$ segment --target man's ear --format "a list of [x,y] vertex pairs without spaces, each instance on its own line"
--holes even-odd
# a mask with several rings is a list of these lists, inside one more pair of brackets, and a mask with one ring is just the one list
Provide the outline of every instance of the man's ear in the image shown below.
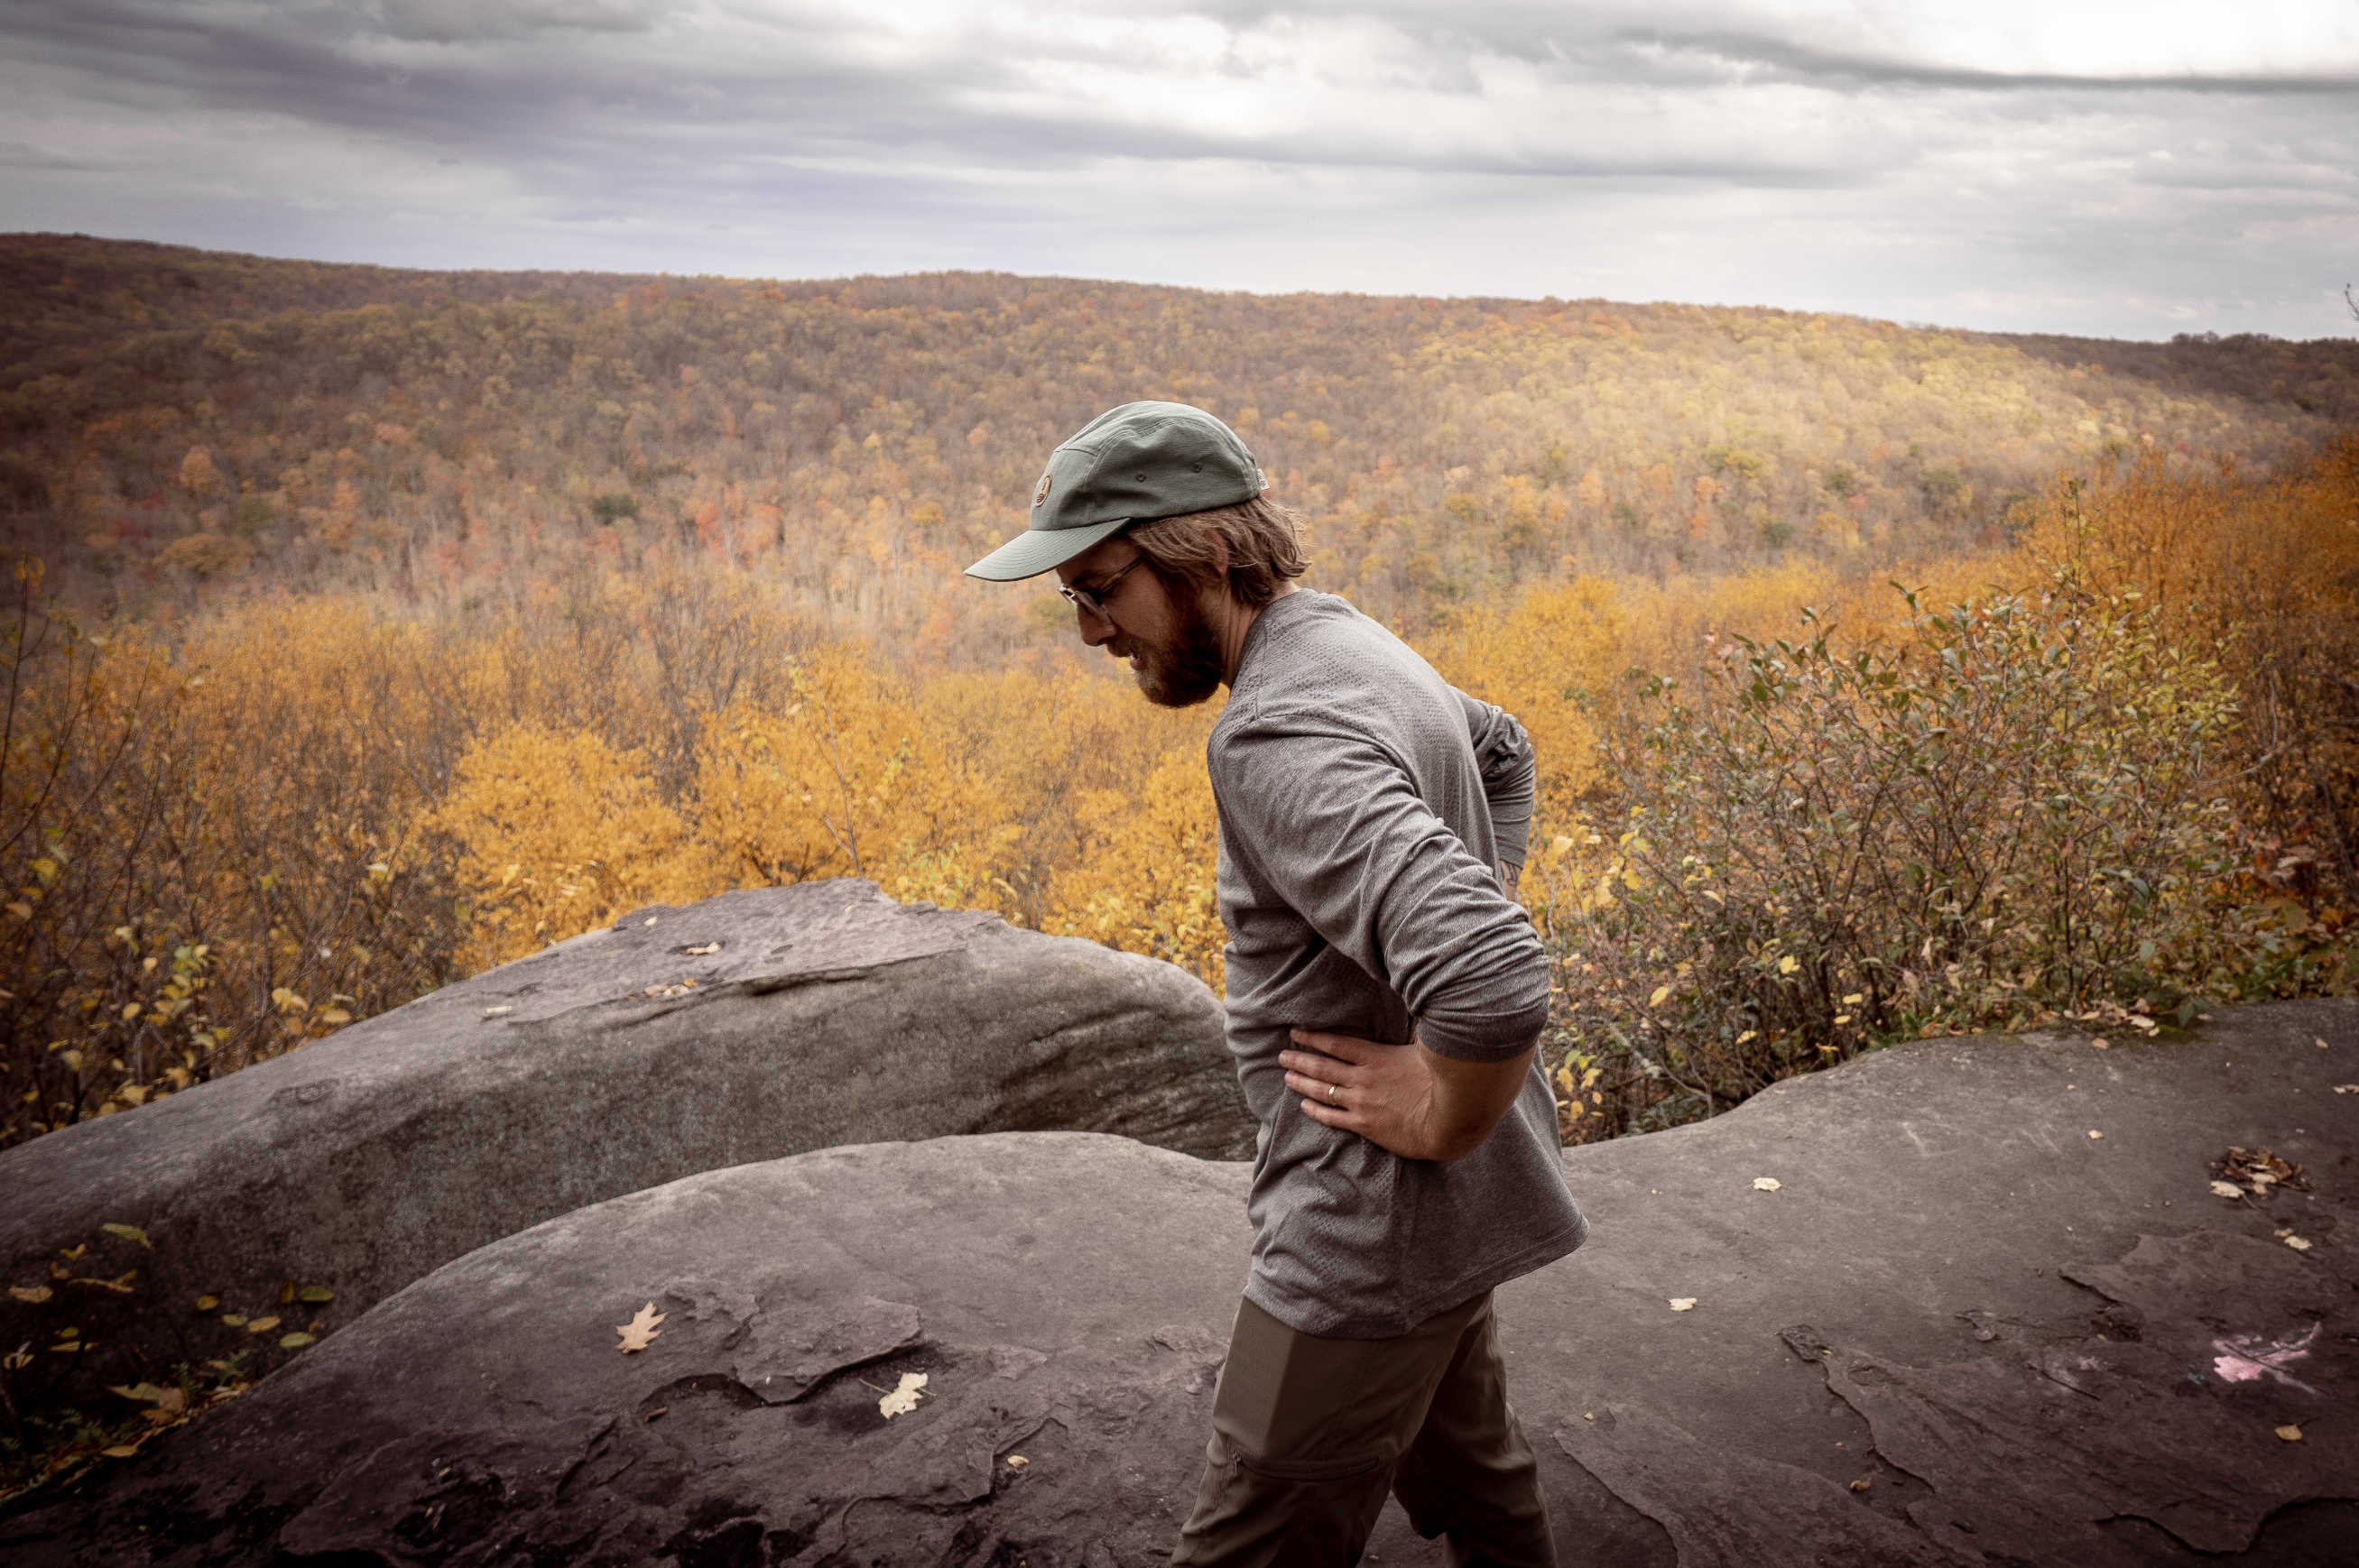
[[1206,530],[1212,534],[1211,543],[1215,570],[1225,585],[1230,561],[1229,548],[1225,536],[1216,532]]

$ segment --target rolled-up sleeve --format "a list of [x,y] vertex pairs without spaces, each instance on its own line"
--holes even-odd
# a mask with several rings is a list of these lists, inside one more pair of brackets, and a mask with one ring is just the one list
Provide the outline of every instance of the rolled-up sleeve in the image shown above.
[[[1548,974],[1545,956],[1525,912],[1503,893],[1495,869],[1483,864],[1422,797],[1398,762],[1366,738],[1299,716],[1224,727],[1207,752],[1216,791],[1231,809],[1248,800],[1253,820],[1227,852],[1250,856],[1260,877],[1323,939],[1397,993],[1417,1021],[1420,1040],[1437,1054],[1473,1061],[1510,1060],[1532,1046],[1548,1017]],[[1530,747],[1513,719],[1493,708],[1492,743],[1505,754],[1517,743],[1527,772]],[[1502,778],[1514,773],[1513,760],[1501,761]],[[1521,822],[1529,822],[1527,792]]]
[[1536,755],[1528,736],[1517,719],[1501,708],[1458,691],[1467,722],[1469,738],[1480,772],[1501,860],[1510,865],[1521,866],[1526,860],[1536,793]]

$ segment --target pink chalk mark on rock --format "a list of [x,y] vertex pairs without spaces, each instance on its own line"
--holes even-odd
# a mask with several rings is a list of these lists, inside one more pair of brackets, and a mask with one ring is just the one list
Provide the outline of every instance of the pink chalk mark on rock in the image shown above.
[[2284,1368],[2288,1363],[2306,1358],[2322,1326],[2313,1321],[2307,1333],[2298,1338],[2281,1337],[2263,1343],[2263,1335],[2243,1335],[2212,1341],[2214,1350],[2220,1352],[2212,1365],[2215,1374],[2227,1382],[2255,1381],[2266,1376],[2310,1393],[2318,1390],[2288,1374]]

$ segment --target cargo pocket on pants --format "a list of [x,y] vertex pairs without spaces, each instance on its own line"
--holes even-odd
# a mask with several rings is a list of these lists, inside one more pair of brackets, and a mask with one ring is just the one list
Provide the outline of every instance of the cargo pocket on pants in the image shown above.
[[1332,1461],[1296,1462],[1262,1460],[1237,1452],[1232,1461],[1243,1470],[1267,1482],[1279,1485],[1293,1483],[1316,1485],[1372,1476],[1384,1467],[1381,1456],[1364,1456]]
[[1382,1456],[1365,1455],[1340,1460],[1309,1462],[1255,1459],[1239,1454],[1236,1459],[1236,1480],[1255,1495],[1254,1513],[1277,1522],[1272,1563],[1290,1568],[1346,1568],[1356,1561],[1379,1515],[1387,1493],[1391,1467]]

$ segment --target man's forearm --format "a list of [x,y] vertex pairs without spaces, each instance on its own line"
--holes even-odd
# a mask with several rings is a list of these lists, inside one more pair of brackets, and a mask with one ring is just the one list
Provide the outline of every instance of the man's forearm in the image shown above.
[[1480,1147],[1515,1102],[1533,1061],[1533,1048],[1506,1062],[1472,1062],[1440,1055],[1419,1045],[1432,1080],[1430,1140],[1440,1152],[1428,1157],[1446,1161],[1461,1158]]

